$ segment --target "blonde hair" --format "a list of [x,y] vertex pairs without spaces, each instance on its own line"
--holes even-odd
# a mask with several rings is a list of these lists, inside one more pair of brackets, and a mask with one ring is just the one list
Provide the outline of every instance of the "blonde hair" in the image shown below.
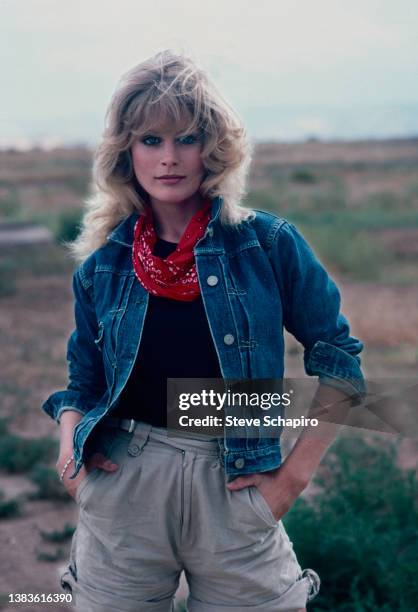
[[163,121],[168,121],[175,125],[182,123],[185,117],[190,118],[185,133],[199,132],[202,136],[203,146],[201,156],[206,172],[199,190],[203,197],[223,196],[219,219],[223,225],[238,226],[243,220],[254,217],[254,212],[240,204],[246,192],[246,180],[252,152],[242,121],[222,96],[203,70],[190,58],[165,49],[137,65],[123,75],[107,109],[104,133],[95,153],[93,168],[93,185],[96,192],[86,200],[86,208],[81,224],[81,230],[77,238],[66,245],[76,260],[81,262],[93,251],[105,244],[108,233],[123,219],[135,211],[142,213],[149,197],[138,182],[133,171],[130,149],[135,139],[149,133]]

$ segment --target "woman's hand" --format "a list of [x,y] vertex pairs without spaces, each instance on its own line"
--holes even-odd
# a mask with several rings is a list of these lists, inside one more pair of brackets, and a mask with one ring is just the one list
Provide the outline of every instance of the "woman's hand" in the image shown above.
[[[78,486],[91,470],[98,468],[109,472],[116,471],[119,466],[108,459],[102,453],[96,453],[89,457],[81,468],[76,478],[70,480],[70,476],[74,471],[74,461],[71,461],[65,471],[62,482],[70,496],[75,499]],[[60,421],[60,447],[59,456],[56,465],[56,469],[60,477],[66,463],[73,453],[73,435],[75,426],[81,421],[82,417],[80,413],[69,408],[62,413]]]
[[[105,471],[112,472],[116,471],[120,467],[109,459],[107,459],[102,453],[95,453],[90,457],[80,469],[80,470],[75,479],[69,479],[74,470],[74,462],[72,461],[68,466],[64,474],[62,482],[70,496],[75,499],[77,490],[80,483],[87,475],[92,470],[96,468],[101,469]],[[56,468],[60,476],[62,471],[67,460],[71,457],[71,453],[68,452],[60,455],[56,464]]]
[[288,511],[307,485],[308,482],[298,480],[293,477],[281,466],[273,471],[251,474],[240,476],[226,485],[229,490],[233,491],[242,489],[249,486],[255,486],[259,491],[272,511],[273,515],[278,522]]

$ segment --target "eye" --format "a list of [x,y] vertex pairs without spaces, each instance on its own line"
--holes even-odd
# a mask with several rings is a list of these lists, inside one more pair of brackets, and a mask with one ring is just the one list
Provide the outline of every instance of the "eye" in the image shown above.
[[160,143],[160,138],[155,136],[149,135],[148,135],[141,140],[142,143],[148,146],[152,146]]
[[197,138],[194,134],[190,134],[179,138],[180,143],[183,144],[192,144],[196,143],[198,139]]

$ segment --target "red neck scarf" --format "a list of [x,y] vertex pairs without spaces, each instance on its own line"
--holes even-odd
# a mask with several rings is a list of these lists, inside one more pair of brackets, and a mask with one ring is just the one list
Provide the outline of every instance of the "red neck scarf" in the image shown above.
[[149,293],[162,297],[183,301],[194,301],[200,294],[200,289],[193,250],[196,244],[203,236],[211,217],[211,201],[207,198],[203,205],[192,218],[186,228],[177,246],[176,250],[165,259],[153,255],[153,251],[157,238],[154,227],[152,210],[150,206],[146,206],[146,214],[139,217],[135,225],[132,256],[135,273],[139,281]]

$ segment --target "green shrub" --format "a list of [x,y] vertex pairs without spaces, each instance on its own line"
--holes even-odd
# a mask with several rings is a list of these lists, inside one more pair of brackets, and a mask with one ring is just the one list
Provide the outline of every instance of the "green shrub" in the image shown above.
[[90,172],[86,172],[84,167],[82,169],[82,173],[76,174],[70,174],[66,176],[63,182],[69,190],[81,197],[85,196],[88,192],[90,179]]
[[19,501],[16,499],[4,500],[5,496],[4,492],[0,490],[0,519],[5,519],[12,518],[19,515],[20,513]]
[[276,195],[272,192],[262,191],[261,190],[254,192],[249,192],[247,196],[244,201],[244,204],[250,208],[253,208],[267,211],[276,212],[278,207],[278,200]]
[[304,168],[298,168],[292,172],[290,177],[291,181],[298,183],[305,184],[313,184],[317,182],[317,178],[315,174],[308,169]]
[[71,210],[60,213],[56,221],[56,226],[55,235],[57,242],[61,243],[73,241],[77,236],[80,230],[80,226],[82,215],[81,210]]
[[53,500],[60,501],[69,501],[72,499],[63,486],[55,469],[44,465],[38,464],[32,470],[30,474],[30,478],[37,486],[37,492],[31,495],[32,498]]
[[0,261],[0,297],[4,297],[12,295],[16,293],[16,267],[13,261],[5,259]]
[[0,197],[0,217],[5,219],[12,220],[19,218],[22,208],[22,202],[17,189],[15,187],[11,188],[8,184],[9,190],[8,194]]
[[312,567],[320,575],[322,583],[320,592],[311,605],[310,610],[353,611],[357,612],[394,610],[405,612],[413,610],[418,599],[418,583],[415,578],[418,568],[416,549],[418,533],[418,480],[415,471],[402,470],[396,466],[397,453],[396,446],[387,442],[370,444],[360,439],[340,438],[329,451],[319,471],[322,475],[314,479],[321,492],[310,501],[299,498],[284,519],[302,567]]
[[47,532],[40,530],[41,537],[46,541],[51,542],[59,543],[64,542],[72,538],[75,531],[75,527],[67,522],[64,527],[61,531],[57,531]]
[[325,264],[334,268],[346,276],[362,280],[378,280],[384,263],[389,260],[389,254],[376,238],[363,232],[354,231],[337,224],[336,226],[318,227],[299,227],[317,254]]
[[37,244],[27,244],[24,249],[15,246],[8,248],[6,256],[1,261],[8,262],[4,265],[12,266],[15,273],[21,280],[27,277],[44,277],[49,275],[64,274],[70,275],[74,267],[74,264],[65,249],[61,246],[54,243],[45,243],[41,245]]
[[42,461],[46,463],[58,454],[58,445],[57,441],[50,438],[28,439],[4,431],[0,436],[0,468],[12,473],[24,472],[32,469],[34,465]]
[[[10,419],[5,417],[0,417],[0,437],[6,434],[8,430],[8,423]],[[0,390],[1,391],[2,391],[4,386],[2,384]]]

